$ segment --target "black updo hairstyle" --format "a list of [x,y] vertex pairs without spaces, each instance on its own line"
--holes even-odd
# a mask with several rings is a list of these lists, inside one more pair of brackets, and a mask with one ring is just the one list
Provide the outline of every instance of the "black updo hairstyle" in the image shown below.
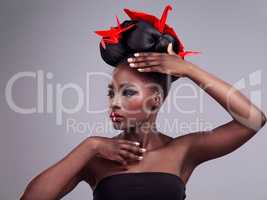
[[[163,52],[167,53],[167,48],[170,42],[172,43],[174,52],[179,53],[179,41],[169,34],[159,32],[154,26],[147,22],[139,20],[125,20],[121,25],[122,28],[126,27],[132,24],[136,24],[133,27],[122,33],[121,37],[118,43],[114,44],[106,43],[106,48],[104,49],[100,43],[99,45],[102,59],[108,64],[114,67],[118,66],[121,63],[126,62],[129,57],[133,56],[134,53],[139,52]],[[145,72],[149,78],[155,82],[160,84],[162,88],[163,92],[163,100],[167,96],[170,86],[172,82],[179,78],[169,75],[156,72]]]

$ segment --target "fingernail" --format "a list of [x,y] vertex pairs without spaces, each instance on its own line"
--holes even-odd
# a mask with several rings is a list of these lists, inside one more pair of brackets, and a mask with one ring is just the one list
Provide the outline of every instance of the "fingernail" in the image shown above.
[[130,67],[134,67],[136,65],[134,63],[130,63],[129,65]]
[[143,156],[139,156],[138,159],[141,160],[143,159]]
[[127,61],[129,62],[133,62],[133,58],[128,58]]
[[139,149],[142,151],[140,152],[146,152],[146,149],[144,148]]
[[141,72],[143,72],[145,70],[141,68],[136,69]]
[[139,53],[134,53],[134,56],[137,57],[139,56]]
[[135,142],[136,145],[140,145],[140,143],[139,142]]

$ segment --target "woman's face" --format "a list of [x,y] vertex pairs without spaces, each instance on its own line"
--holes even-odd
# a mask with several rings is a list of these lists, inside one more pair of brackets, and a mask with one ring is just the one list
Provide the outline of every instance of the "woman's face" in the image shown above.
[[151,81],[143,74],[135,69],[131,68],[128,64],[122,63],[115,68],[112,74],[112,80],[108,86],[109,110],[109,115],[114,112],[122,117],[111,117],[112,122],[115,129],[123,130],[130,127],[136,126],[141,123],[145,122],[155,113],[151,112],[151,108],[156,104],[152,99],[156,93],[152,90],[150,86],[156,84]]

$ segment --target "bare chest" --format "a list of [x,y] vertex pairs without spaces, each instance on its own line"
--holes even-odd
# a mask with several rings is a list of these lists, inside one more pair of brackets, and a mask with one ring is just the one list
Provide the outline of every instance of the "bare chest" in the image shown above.
[[175,152],[170,148],[166,144],[166,146],[153,150],[143,153],[143,159],[134,161],[128,162],[127,166],[123,166],[123,165],[115,161],[105,159],[97,157],[95,157],[91,160],[89,169],[91,175],[88,179],[88,183],[93,189],[99,181],[103,178],[114,174],[134,172],[148,172],[152,171],[172,173],[180,177],[183,172],[183,166],[184,154],[181,147],[180,153]]

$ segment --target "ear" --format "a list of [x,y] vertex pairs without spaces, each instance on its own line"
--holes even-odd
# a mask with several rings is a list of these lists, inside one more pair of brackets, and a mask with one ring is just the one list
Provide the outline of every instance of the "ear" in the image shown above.
[[161,105],[162,98],[160,93],[158,92],[157,92],[154,97],[153,99],[154,103],[155,106],[158,107]]

